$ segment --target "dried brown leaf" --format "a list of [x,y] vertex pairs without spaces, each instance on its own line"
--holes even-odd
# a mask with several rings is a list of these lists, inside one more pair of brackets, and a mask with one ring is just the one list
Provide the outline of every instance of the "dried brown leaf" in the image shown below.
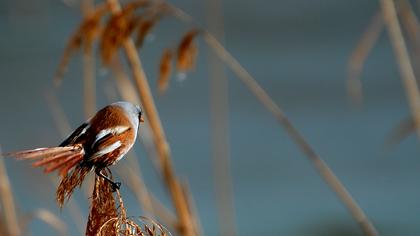
[[165,49],[162,55],[159,67],[159,78],[157,82],[158,90],[161,94],[163,93],[167,90],[169,83],[172,70],[172,62],[173,54],[171,50],[169,49]]
[[178,46],[177,53],[177,67],[178,71],[183,72],[189,71],[192,70],[195,64],[196,58],[198,51],[196,44],[194,42],[195,37],[201,32],[197,29],[193,29],[188,32],[182,37],[181,41]]

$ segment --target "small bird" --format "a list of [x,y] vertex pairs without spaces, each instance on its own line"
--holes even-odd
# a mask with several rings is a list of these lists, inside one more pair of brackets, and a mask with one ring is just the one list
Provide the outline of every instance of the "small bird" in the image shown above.
[[[5,156],[13,156],[19,159],[30,160],[36,160],[32,165],[35,167],[45,167],[44,172],[49,173],[57,170],[59,174],[63,177],[62,184],[68,177],[68,172],[73,169],[78,169],[80,173],[87,173],[94,169],[97,175],[103,178],[112,185],[113,192],[120,188],[121,183],[113,181],[102,173],[105,168],[118,162],[131,148],[135,142],[140,122],[143,122],[142,111],[140,107],[124,101],[120,101],[109,105],[101,109],[91,118],[81,125],[64,140],[61,144],[56,147],[40,148],[9,153]],[[84,174],[80,181],[81,182],[86,174]]]

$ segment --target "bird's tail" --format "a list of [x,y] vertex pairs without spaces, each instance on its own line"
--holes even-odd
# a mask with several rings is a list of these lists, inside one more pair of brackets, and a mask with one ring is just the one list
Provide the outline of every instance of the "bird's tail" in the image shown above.
[[61,176],[66,176],[69,170],[71,169],[82,161],[84,156],[84,148],[80,145],[73,145],[75,146],[56,147],[44,148],[40,148],[29,150],[14,152],[3,154],[5,156],[9,156],[14,157],[21,160],[33,160],[32,167],[44,167],[44,172],[49,173],[57,170]]
[[69,199],[73,192],[75,188],[79,186],[80,187],[84,179],[89,172],[90,172],[91,168],[88,168],[78,165],[69,172],[68,174],[64,175],[57,189],[56,194],[56,199],[60,207],[62,207],[65,201]]

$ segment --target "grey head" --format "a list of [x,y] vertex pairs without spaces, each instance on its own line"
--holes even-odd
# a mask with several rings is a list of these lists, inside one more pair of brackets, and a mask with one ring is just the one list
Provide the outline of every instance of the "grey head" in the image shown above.
[[124,101],[121,101],[110,104],[113,106],[117,106],[125,110],[130,120],[130,121],[134,127],[138,127],[139,125],[139,121],[142,120],[142,110],[139,105],[135,105],[129,102]]

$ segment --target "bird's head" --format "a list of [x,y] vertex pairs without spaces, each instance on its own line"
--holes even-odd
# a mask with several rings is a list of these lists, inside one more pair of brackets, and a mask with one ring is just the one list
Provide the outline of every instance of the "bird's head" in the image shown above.
[[130,120],[134,126],[138,126],[140,124],[138,123],[144,122],[142,115],[142,110],[140,107],[140,106],[132,104],[132,103],[124,101],[120,101],[122,102],[117,102],[110,105],[115,106],[117,106],[121,108],[122,108],[125,113],[125,114]]
[[142,110],[139,105],[135,105],[136,108],[138,113],[138,118],[141,123],[145,121],[144,120],[142,116]]

